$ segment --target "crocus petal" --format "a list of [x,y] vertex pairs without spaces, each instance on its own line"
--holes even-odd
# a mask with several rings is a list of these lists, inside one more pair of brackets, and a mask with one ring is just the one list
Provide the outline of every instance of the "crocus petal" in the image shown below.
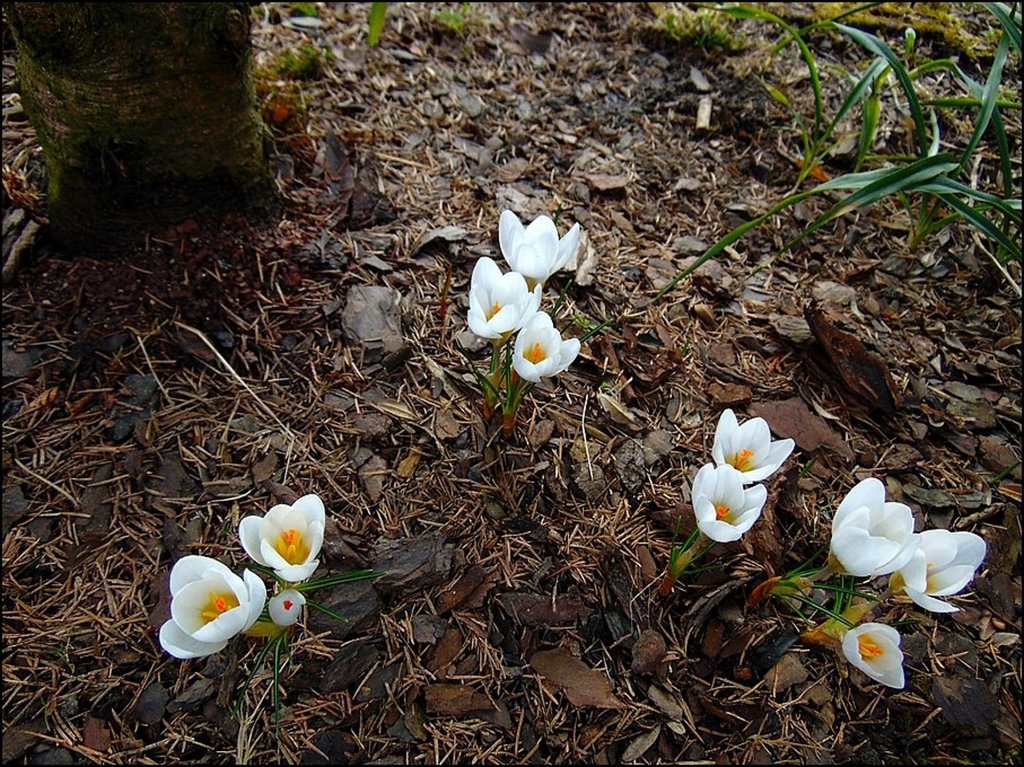
[[187,555],[179,559],[172,568],[169,580],[169,589],[172,597],[185,586],[192,582],[204,579],[208,574],[224,577],[233,575],[228,567],[217,560],[208,557],[197,555]]
[[502,253],[508,262],[508,254],[512,252],[524,235],[524,228],[520,220],[516,214],[510,210],[506,210],[501,213],[499,220],[499,245]]
[[262,538],[260,543],[261,547],[261,553],[263,557],[265,565],[272,568],[276,571],[280,568],[288,567],[290,563],[281,555],[267,538]]
[[572,259],[578,248],[581,235],[581,229],[579,223],[575,223],[566,234],[558,243],[558,255],[555,272],[565,267]]
[[282,580],[293,583],[302,581],[309,577],[319,565],[319,560],[313,560],[303,564],[285,566],[274,570],[275,574]]
[[698,519],[697,525],[701,532],[708,538],[714,541],[724,543],[732,542],[740,539],[745,531],[726,522],[716,519]]
[[[903,654],[900,648],[900,635],[892,627],[877,623],[865,623],[850,629],[844,636],[842,642],[842,651],[849,662],[872,678],[890,687],[900,689],[904,688]],[[877,656],[866,658],[861,654],[860,641],[862,636],[868,636],[881,653]]]
[[833,518],[833,529],[844,524],[846,516],[861,508],[881,508],[885,501],[885,488],[881,481],[872,477],[864,480],[854,486],[840,504]]
[[268,563],[262,555],[261,546],[261,531],[263,520],[261,517],[253,516],[247,516],[240,521],[239,528],[239,537],[243,548],[248,555],[256,562],[267,567]]
[[203,657],[222,650],[228,642],[224,641],[211,643],[198,641],[183,631],[172,619],[162,625],[159,634],[159,643],[166,652],[178,659],[187,659]]
[[846,574],[861,577],[867,577],[876,575],[877,558],[875,553],[872,549],[872,538],[864,528],[850,526],[842,529],[838,532],[833,534],[831,541],[831,551],[834,557],[838,560]]
[[959,608],[946,602],[944,602],[925,593],[908,587],[903,590],[911,600],[919,606],[931,612],[945,613],[958,612]]
[[243,579],[246,586],[248,594],[248,612],[242,631],[249,629],[258,619],[262,612],[267,596],[266,584],[256,575],[247,569],[243,573]]

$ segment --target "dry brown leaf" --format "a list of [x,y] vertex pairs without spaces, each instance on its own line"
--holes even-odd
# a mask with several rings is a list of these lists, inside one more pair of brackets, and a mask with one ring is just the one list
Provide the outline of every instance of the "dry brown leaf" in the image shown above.
[[625,707],[612,693],[610,680],[605,673],[592,668],[560,648],[536,652],[530,659],[530,665],[547,681],[563,689],[570,702],[575,706],[620,709]]

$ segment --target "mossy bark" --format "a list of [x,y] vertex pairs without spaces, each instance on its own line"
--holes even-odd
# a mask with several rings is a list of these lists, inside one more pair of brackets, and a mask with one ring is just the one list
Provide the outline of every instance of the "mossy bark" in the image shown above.
[[268,209],[273,197],[263,125],[255,96],[248,3],[61,3],[28,2],[9,5],[7,15],[18,49],[17,69],[24,108],[33,123],[46,158],[48,211],[54,235],[66,245],[85,246],[132,240],[188,218],[231,210]]

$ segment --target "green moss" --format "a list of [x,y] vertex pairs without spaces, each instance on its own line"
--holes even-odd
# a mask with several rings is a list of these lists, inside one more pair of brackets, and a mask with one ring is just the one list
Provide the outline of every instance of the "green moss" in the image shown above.
[[271,73],[278,78],[283,79],[306,80],[316,79],[322,74],[323,62],[333,57],[329,51],[324,51],[309,43],[304,43],[297,48],[286,49],[269,68]]
[[460,4],[456,10],[445,9],[434,12],[433,17],[434,21],[450,33],[461,34],[470,22],[470,17],[471,3],[466,2]]
[[[998,22],[991,16],[991,26],[977,30],[968,29],[964,21],[964,4],[936,2],[899,3],[893,2],[881,4],[867,11],[863,11],[844,18],[842,23],[870,29],[885,30],[901,34],[908,27],[912,27],[920,37],[938,40],[953,51],[963,54],[975,59],[993,56],[999,37]],[[859,3],[825,2],[812,5],[812,18],[816,21],[826,21],[857,7]]]
[[292,3],[290,6],[291,14],[297,16],[303,16],[317,18],[319,17],[319,9],[315,3]]
[[703,8],[696,10],[681,7],[670,10],[664,10],[659,15],[659,24],[664,35],[682,45],[700,47],[706,49],[722,49],[733,52],[746,48],[746,41],[742,34],[733,28],[726,17],[712,9]]

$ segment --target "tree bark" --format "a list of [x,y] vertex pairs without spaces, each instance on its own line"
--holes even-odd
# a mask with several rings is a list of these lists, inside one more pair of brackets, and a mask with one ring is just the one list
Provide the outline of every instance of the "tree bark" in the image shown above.
[[46,159],[48,208],[52,232],[62,244],[83,247],[135,240],[185,219],[234,210],[268,211],[274,193],[267,160],[267,134],[260,117],[252,72],[249,3],[66,3],[20,2],[8,6],[8,19],[18,50],[17,68],[23,105],[34,126]]

